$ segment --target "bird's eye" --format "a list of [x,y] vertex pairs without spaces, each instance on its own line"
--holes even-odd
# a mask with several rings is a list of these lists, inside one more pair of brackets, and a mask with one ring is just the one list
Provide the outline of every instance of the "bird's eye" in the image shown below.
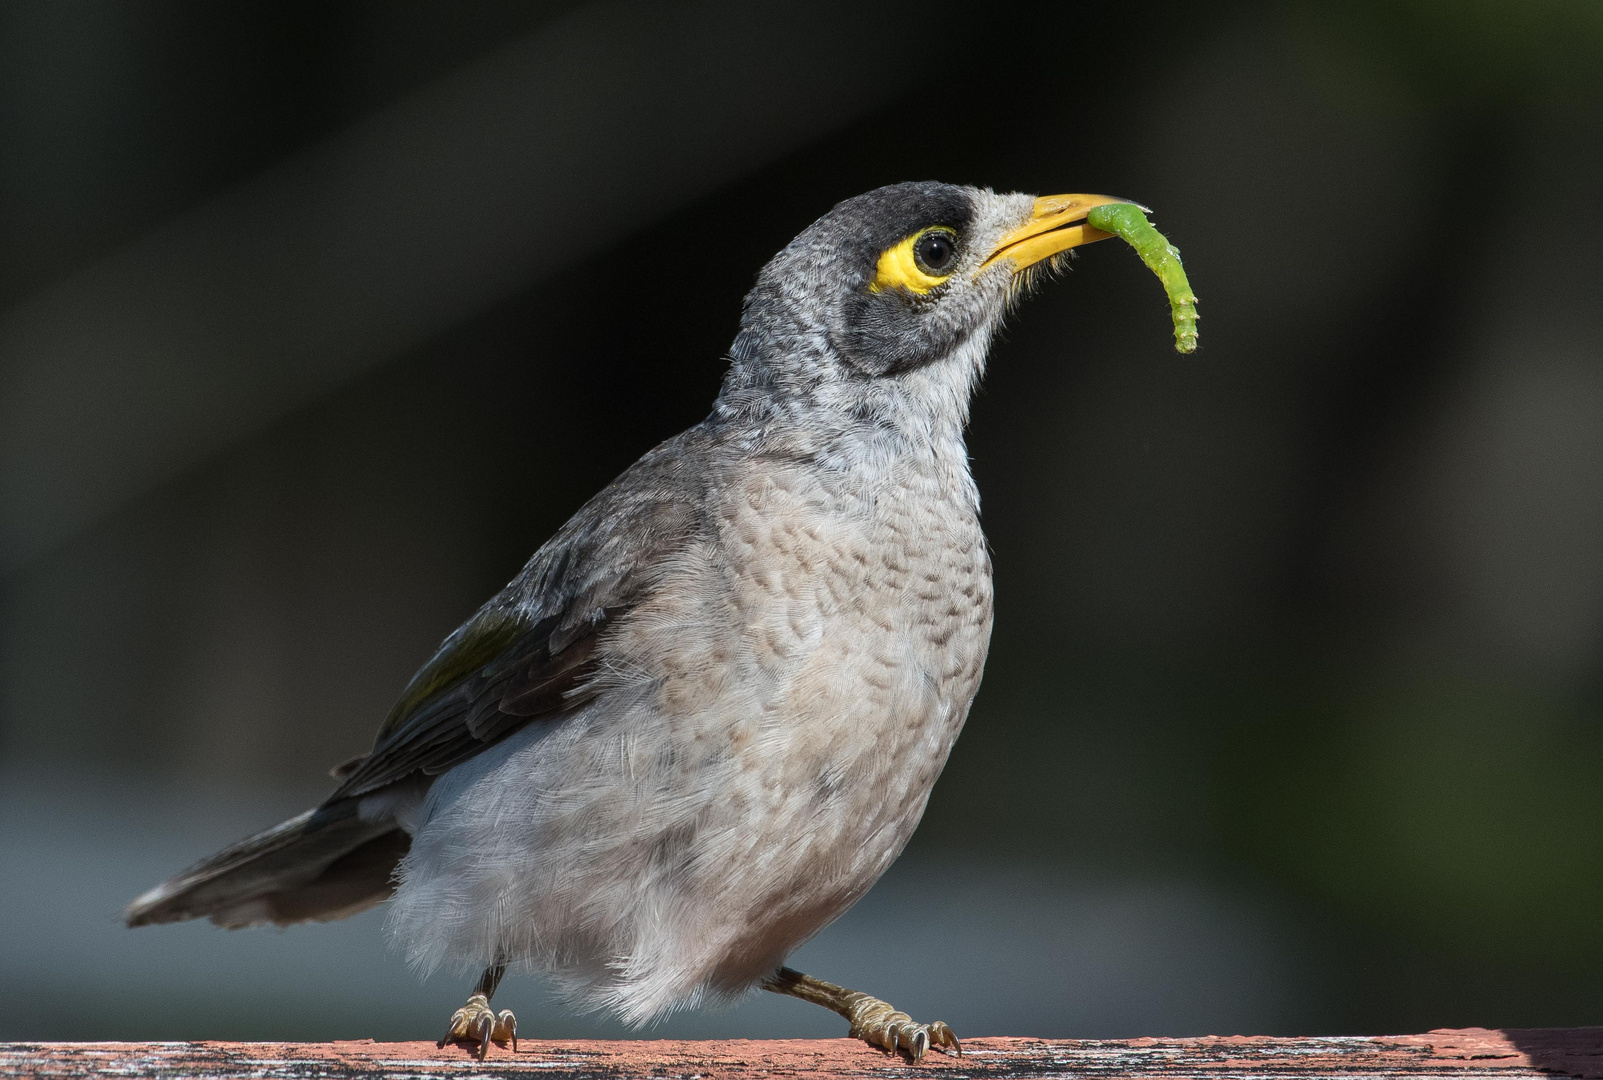
[[868,288],[872,292],[894,289],[922,295],[942,284],[950,277],[957,262],[957,233],[946,226],[936,226],[919,231],[881,253],[874,278]]
[[945,274],[955,258],[956,250],[955,237],[950,231],[943,229],[931,229],[919,235],[913,246],[913,252],[918,268],[931,275]]

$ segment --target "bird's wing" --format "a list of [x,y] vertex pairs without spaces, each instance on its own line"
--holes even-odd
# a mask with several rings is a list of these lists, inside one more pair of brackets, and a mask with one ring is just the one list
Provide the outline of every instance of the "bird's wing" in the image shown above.
[[587,699],[582,687],[591,668],[597,635],[607,619],[599,619],[564,648],[553,651],[553,632],[560,614],[529,622],[516,611],[483,610],[451,635],[427,665],[415,676],[378,735],[372,752],[342,768],[341,782],[330,801],[367,793],[419,773],[438,776],[531,720],[563,712]]
[[433,658],[415,675],[377,736],[372,752],[335,769],[340,783],[328,802],[362,795],[418,774],[439,775],[532,721],[556,719],[596,696],[595,673],[604,632],[650,595],[664,565],[697,535],[699,500],[683,464],[694,430],[653,450],[576,514],[535,556],[512,583],[446,639]]

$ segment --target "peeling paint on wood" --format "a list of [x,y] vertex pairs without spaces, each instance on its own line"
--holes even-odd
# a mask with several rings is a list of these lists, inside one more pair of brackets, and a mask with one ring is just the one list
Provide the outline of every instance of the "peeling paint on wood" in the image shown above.
[[1194,1077],[1210,1080],[1239,1077],[1433,1077],[1456,1080],[1564,1075],[1603,1078],[1603,1027],[1566,1029],[1444,1030],[1409,1036],[1292,1038],[1230,1037],[1078,1041],[999,1038],[967,1040],[962,1059],[933,1054],[917,1067],[851,1040],[733,1041],[522,1041],[517,1052],[495,1047],[482,1063],[457,1046],[439,1050],[431,1042],[237,1043],[0,1043],[0,1077],[74,1078],[99,1076],[293,1080],[382,1076],[400,1078],[538,1077],[544,1080],[757,1080],[763,1078],[883,1077],[887,1080],[1107,1077]]

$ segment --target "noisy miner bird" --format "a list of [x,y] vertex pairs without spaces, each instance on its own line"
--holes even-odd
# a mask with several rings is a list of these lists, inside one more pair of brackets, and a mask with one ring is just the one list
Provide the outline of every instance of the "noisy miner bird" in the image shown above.
[[908,843],[979,687],[992,627],[992,574],[964,438],[971,397],[1002,319],[1039,275],[1102,234],[1082,224],[1090,208],[1120,200],[1082,194],[1040,198],[923,181],[884,187],[841,203],[795,238],[762,271],[747,298],[719,396],[706,420],[651,450],[576,513],[413,677],[367,754],[334,769],[338,787],[320,806],[219,853],[136,899],[126,913],[132,926],[205,916],[226,928],[340,918],[390,899],[389,933],[422,971],[448,963],[485,972],[442,1040],[516,1042],[516,1018],[489,1003],[507,968],[544,969],[570,1003],[639,1024],[708,998],[731,999],[756,986],[823,1005],[849,1020],[851,1035],[918,1060],[930,1046],[961,1052],[946,1023],[920,1024],[885,1002],[784,967],[787,956],[863,897]]

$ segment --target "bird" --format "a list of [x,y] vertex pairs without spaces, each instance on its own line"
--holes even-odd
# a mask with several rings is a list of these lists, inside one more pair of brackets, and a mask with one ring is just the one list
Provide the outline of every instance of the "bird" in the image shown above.
[[893,184],[842,201],[794,238],[760,272],[744,302],[720,390],[707,418],[646,453],[574,514],[504,587],[449,636],[406,686],[367,753],[333,768],[334,790],[319,806],[211,856],[137,898],[125,912],[130,927],[202,917],[227,928],[336,919],[387,901],[386,933],[418,970],[483,971],[440,1043],[461,1042],[483,1059],[492,1042],[517,1047],[515,1014],[489,1004],[507,970],[543,972],[566,1003],[641,1025],[683,1008],[763,989],[824,1005],[848,1020],[850,1036],[917,1062],[931,1049],[962,1054],[950,1025],[918,1022],[883,1000],[788,968],[788,955],[860,900],[910,840],[979,688],[993,625],[992,567],[964,436],[972,398],[1004,318],[1080,246],[1109,236],[1084,223],[1091,208],[1127,200],[1082,194],[1039,197],[929,181]]

